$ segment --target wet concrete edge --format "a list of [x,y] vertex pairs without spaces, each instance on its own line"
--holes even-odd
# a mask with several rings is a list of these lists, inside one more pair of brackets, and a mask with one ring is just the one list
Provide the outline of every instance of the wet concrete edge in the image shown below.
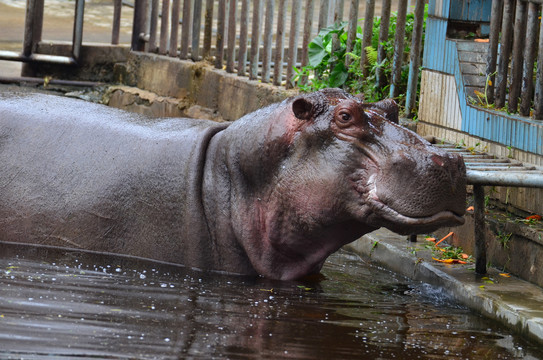
[[415,280],[431,284],[442,288],[457,302],[489,318],[496,320],[512,330],[543,344],[543,289],[537,286],[515,277],[503,277],[497,269],[489,268],[488,274],[482,276],[475,274],[474,264],[461,265],[441,264],[432,259],[432,252],[425,247],[424,240],[419,237],[419,241],[412,243],[408,241],[406,236],[401,236],[384,229],[379,229],[346,246],[347,250],[353,251],[359,255],[388,269]]

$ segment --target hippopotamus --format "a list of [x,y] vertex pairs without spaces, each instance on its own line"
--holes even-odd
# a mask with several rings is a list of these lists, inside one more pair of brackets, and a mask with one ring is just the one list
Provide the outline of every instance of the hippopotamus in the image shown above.
[[465,167],[461,158],[433,146],[423,138],[398,124],[398,107],[392,99],[369,104],[339,89],[327,89],[315,93],[299,95],[253,112],[231,123],[179,118],[151,118],[76,99],[44,94],[1,94],[0,102],[0,241],[60,247],[126,255],[214,271],[287,280],[318,273],[328,255],[369,232],[384,227],[401,234],[426,233],[441,227],[463,224],[466,193]]

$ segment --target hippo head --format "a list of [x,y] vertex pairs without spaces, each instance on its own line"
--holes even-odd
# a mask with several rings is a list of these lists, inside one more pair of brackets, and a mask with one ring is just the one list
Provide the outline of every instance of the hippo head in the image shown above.
[[[257,144],[250,145],[251,153],[242,153],[238,160],[247,205],[236,210],[239,215],[238,222],[243,223],[238,235],[255,268],[260,274],[283,279],[294,278],[319,270],[328,255],[364,234],[383,226],[401,234],[426,233],[441,227],[462,224],[466,197],[465,166],[461,157],[436,148],[415,133],[398,125],[398,108],[394,101],[388,100],[368,104],[338,89],[328,89],[318,92],[300,96],[285,102],[271,113],[266,112],[266,129],[260,129],[262,135]],[[247,222],[246,214],[253,214],[253,218]]]

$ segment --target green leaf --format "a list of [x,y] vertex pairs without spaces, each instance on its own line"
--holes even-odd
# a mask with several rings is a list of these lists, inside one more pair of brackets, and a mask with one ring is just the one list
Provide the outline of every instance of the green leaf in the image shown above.
[[314,67],[318,66],[322,62],[324,58],[328,54],[325,49],[322,37],[317,37],[308,45],[308,54],[309,66]]
[[348,71],[343,62],[339,62],[334,68],[330,75],[330,86],[333,87],[339,87],[343,85],[346,81],[348,77]]

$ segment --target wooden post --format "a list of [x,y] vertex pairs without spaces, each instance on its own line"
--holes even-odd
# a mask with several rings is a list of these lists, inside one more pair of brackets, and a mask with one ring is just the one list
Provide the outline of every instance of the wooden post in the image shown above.
[[132,36],[131,41],[131,49],[134,51],[144,51],[145,45],[142,36],[144,34],[145,30],[146,6],[147,2],[146,0],[135,0],[133,20]]
[[407,116],[412,116],[416,105],[417,87],[419,72],[421,48],[422,37],[424,17],[424,0],[416,0],[414,27],[412,37],[411,49],[410,56],[409,73],[406,100],[406,112]]
[[263,56],[263,60],[261,81],[264,83],[268,83],[270,80],[271,66],[272,50],[273,30],[273,26],[274,10],[275,0],[266,0],[265,25],[264,33]]
[[115,45],[119,45],[120,27],[120,23],[122,4],[122,0],[114,0],[114,11],[112,29],[112,37],[111,44]]
[[156,41],[157,36],[158,18],[159,4],[159,0],[151,0],[151,6],[150,25],[150,29],[148,49],[149,52],[156,52],[157,48]]
[[522,73],[524,61],[523,57],[524,55],[524,48],[526,25],[527,3],[522,0],[517,1],[515,20],[514,31],[513,50],[512,57],[511,83],[509,87],[508,110],[511,113],[517,113],[518,109],[518,103],[522,81]]
[[[359,0],[351,0],[349,16],[348,35],[347,34],[346,52],[352,52],[354,42],[356,38],[357,24],[358,20],[358,16]],[[345,63],[348,68],[350,62],[349,57],[345,57]]]
[[169,19],[169,15],[170,0],[163,0],[162,5],[161,17],[160,40],[159,51],[158,49],[159,54],[164,55],[168,52],[168,35]]
[[513,24],[514,4],[515,0],[504,0],[501,35],[502,33],[501,41],[497,75],[496,84],[495,104],[496,108],[503,108],[505,104],[507,85],[507,78],[509,63],[509,59],[511,51],[512,41]]
[[[382,64],[386,59],[386,54],[385,49],[383,44],[388,41],[390,20],[391,4],[391,0],[383,0],[382,5],[381,21],[380,25],[379,42],[377,54],[377,60],[378,64]],[[383,67],[379,66],[376,69],[376,87],[381,90],[386,84],[386,79],[384,75],[384,71]]]
[[201,25],[202,4],[202,0],[195,0],[194,5],[193,13],[192,30],[191,53],[191,58],[194,62],[199,60],[200,43]]
[[256,80],[258,75],[259,51],[260,49],[261,27],[261,15],[263,11],[262,6],[263,4],[261,0],[253,0],[253,18],[252,27],[251,42],[250,61],[249,78],[252,80]]
[[473,185],[474,201],[474,222],[475,234],[474,232],[475,240],[475,253],[476,263],[475,270],[477,274],[486,274],[486,257],[485,220],[484,191],[484,187],[481,185]]
[[539,120],[543,120],[543,21],[541,21],[540,26],[538,52],[538,62],[536,76],[534,104],[534,118]]
[[405,29],[406,25],[407,7],[407,0],[399,0],[398,7],[396,27],[395,41],[394,50],[394,56],[392,70],[392,79],[389,93],[389,97],[396,98],[399,94],[399,86],[401,79],[401,73],[403,61]]
[[209,58],[211,52],[212,34],[213,20],[213,16],[214,0],[206,0],[206,6],[204,14],[204,32],[203,49],[203,53],[202,55],[204,59]]
[[369,72],[367,66],[368,65],[367,58],[367,54],[365,49],[371,45],[373,25],[375,5],[375,0],[366,0],[364,21],[362,47],[361,51],[360,66],[362,71],[362,75],[365,79]]
[[[242,3],[240,19],[240,32],[239,43],[238,66],[238,76],[245,76],[246,72],[247,52],[248,26],[248,21],[249,11],[248,0],[242,0]],[[254,23],[254,16],[253,21]]]
[[228,20],[227,49],[226,71],[229,73],[233,73],[234,71],[235,51],[236,43],[236,22],[237,4],[237,0],[231,0],[230,3]]
[[223,66],[224,48],[224,36],[225,32],[226,12],[226,0],[219,0],[218,9],[218,17],[217,34],[216,41],[217,39],[216,52],[215,67],[221,70]]
[[329,6],[330,0],[320,0],[319,18],[318,27],[318,31],[322,30],[322,29],[327,27],[329,25],[328,21],[329,15]]
[[180,4],[180,0],[173,0],[172,4],[171,17],[170,45],[169,46],[169,57],[176,57],[177,55],[178,40],[179,26]]
[[314,0],[307,0],[306,3],[304,22],[304,26],[302,43],[301,66],[303,67],[308,65],[308,50],[309,44],[311,40],[313,19],[314,7]]
[[187,59],[188,57],[189,42],[190,36],[191,18],[190,13],[191,15],[191,6],[192,0],[184,0],[183,5],[182,27],[181,32],[181,44],[179,57],[182,59]]
[[291,18],[289,41],[288,61],[287,68],[287,77],[286,88],[290,89],[294,87],[294,67],[296,66],[298,47],[298,42],[300,22],[301,12],[301,0],[293,0]]
[[282,81],[283,62],[284,50],[284,33],[285,25],[284,20],[286,16],[286,0],[279,0],[278,15],[277,27],[276,36],[276,51],[275,58],[273,85],[281,85]]
[[531,2],[528,8],[528,15],[524,57],[524,63],[522,78],[521,101],[519,112],[523,116],[530,116],[530,110],[533,97],[534,86],[533,79],[535,60],[537,48],[537,42],[533,40],[538,38],[539,12],[539,5]]
[[490,81],[488,85],[487,100],[490,104],[494,102],[495,76],[497,61],[497,57],[500,33],[503,10],[503,0],[494,0],[492,3],[490,27],[489,48],[486,70],[487,81]]

